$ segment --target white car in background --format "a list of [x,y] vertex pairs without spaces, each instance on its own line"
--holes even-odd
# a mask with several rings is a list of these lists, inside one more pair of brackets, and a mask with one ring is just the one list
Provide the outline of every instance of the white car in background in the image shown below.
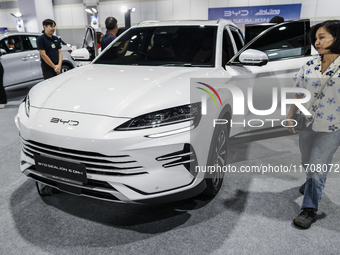
[[[41,65],[40,55],[37,49],[36,38],[42,34],[40,33],[29,33],[10,32],[6,33],[0,34],[0,38],[1,62],[4,68],[4,87],[8,89],[14,88],[29,87],[43,80]],[[65,72],[77,66],[70,55],[72,51],[70,47],[60,39],[62,47],[63,59],[61,71]]]
[[[42,82],[31,89],[25,100],[20,106],[16,120],[22,143],[20,166],[23,173],[34,180],[69,193],[112,201],[131,203],[161,203],[188,198],[203,192],[211,196],[216,195],[222,185],[223,173],[195,171],[197,166],[214,165],[223,166],[227,164],[228,137],[255,133],[248,127],[232,127],[228,124],[213,127],[212,119],[234,119],[232,98],[219,87],[231,82],[237,82],[240,77],[248,81],[249,86],[259,78],[270,78],[277,81],[270,86],[291,86],[293,77],[301,66],[310,58],[311,46],[306,34],[309,29],[309,20],[287,22],[271,27],[245,46],[242,32],[231,22],[222,19],[217,21],[143,22],[131,28],[114,41],[89,65],[72,70],[61,76]],[[207,100],[208,114],[202,115],[201,91],[195,87],[209,88],[203,84],[214,86],[222,101],[216,106],[211,97]],[[261,104],[270,105],[272,91],[267,86],[254,101],[254,105]],[[280,84],[279,79],[288,77],[286,84]],[[248,110],[243,118],[247,119],[253,117]],[[245,91],[247,87],[240,84],[240,89]],[[256,131],[264,131],[260,127]]]

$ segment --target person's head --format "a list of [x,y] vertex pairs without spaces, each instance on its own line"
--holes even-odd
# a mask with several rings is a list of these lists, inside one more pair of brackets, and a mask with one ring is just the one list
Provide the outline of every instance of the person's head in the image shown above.
[[101,32],[96,32],[96,37],[98,45],[99,44],[101,44],[101,39],[103,35]]
[[42,24],[43,24],[44,29],[44,33],[49,36],[51,37],[55,31],[55,27],[56,25],[55,21],[54,21],[50,19],[45,19]]
[[328,20],[321,23],[314,25],[311,30],[311,40],[313,45],[318,52],[321,55],[329,53],[340,54],[340,20]]
[[109,16],[111,17],[107,17],[105,21],[105,24],[106,28],[108,31],[117,33],[118,31],[117,20],[113,17]]
[[14,39],[10,39],[8,43],[10,45],[14,45],[15,43]]
[[284,22],[284,18],[280,16],[274,16],[270,21],[269,23],[280,23]]

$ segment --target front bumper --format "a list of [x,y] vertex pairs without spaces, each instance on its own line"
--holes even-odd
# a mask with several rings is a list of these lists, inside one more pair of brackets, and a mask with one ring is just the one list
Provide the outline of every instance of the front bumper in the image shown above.
[[[145,137],[154,130],[134,131],[112,131],[114,127],[127,120],[107,117],[90,115],[81,115],[69,112],[62,113],[51,110],[45,110],[31,109],[31,117],[27,118],[21,105],[19,111],[16,122],[22,138],[21,171],[29,177],[37,181],[73,194],[111,201],[131,203],[161,203],[184,199],[198,194],[204,190],[205,184],[203,177],[194,173],[188,165],[194,166],[197,160],[194,150],[190,145],[190,132],[186,132],[155,139]],[[86,165],[87,183],[80,183],[37,171],[35,164],[35,154]],[[56,116],[61,117],[65,120],[76,120],[82,124],[77,127],[69,126],[62,123],[57,124],[49,121]],[[159,132],[167,131],[168,126]],[[31,122],[31,118],[35,121]]]

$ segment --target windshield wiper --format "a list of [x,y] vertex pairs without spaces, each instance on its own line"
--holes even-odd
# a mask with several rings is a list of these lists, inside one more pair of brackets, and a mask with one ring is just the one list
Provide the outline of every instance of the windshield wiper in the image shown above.
[[186,63],[182,64],[176,63],[178,64],[172,63],[174,64],[165,64],[160,66],[179,66],[190,67],[193,65],[190,63]]
[[183,64],[169,64],[159,65],[162,66],[174,66],[189,67],[214,67],[214,64],[197,64],[185,63]]

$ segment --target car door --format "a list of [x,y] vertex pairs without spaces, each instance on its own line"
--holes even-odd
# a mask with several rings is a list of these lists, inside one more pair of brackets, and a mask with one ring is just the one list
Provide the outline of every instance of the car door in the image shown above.
[[28,47],[27,55],[31,64],[31,66],[32,80],[36,80],[43,79],[43,77],[41,65],[41,61],[39,52],[37,48],[37,41],[38,35],[26,35],[25,38],[26,43]]
[[[291,87],[293,83],[293,79],[296,74],[303,64],[312,58],[310,41],[307,35],[310,28],[309,20],[298,20],[300,21],[285,22],[270,28],[255,38],[237,53],[228,63],[226,68],[231,68],[240,74],[238,80],[233,82],[237,85],[242,86],[252,87],[253,91],[252,100],[252,104],[256,110],[267,110],[274,106],[273,91],[276,87],[277,91],[277,106],[275,111],[269,115],[260,116],[250,111],[249,107],[245,107],[245,116],[236,116],[236,120],[241,118],[245,119],[246,123],[255,119],[262,119],[260,120],[272,119],[283,120],[287,116],[281,114],[281,103],[280,94],[282,87]],[[247,65],[241,64],[239,58],[240,54],[249,49],[253,49],[261,51],[267,55],[269,60],[267,64],[262,66]],[[263,127],[281,126],[280,121],[273,122],[269,121],[265,121]],[[242,131],[254,130],[254,128],[246,124]],[[248,99],[251,95],[245,95],[245,104],[247,104]],[[287,115],[290,105],[287,105],[286,113]],[[292,98],[294,95],[290,93],[289,97]]]
[[4,38],[1,42],[0,47],[4,49],[7,52],[1,57],[1,61],[4,68],[4,86],[6,87],[15,85],[32,80],[31,67],[30,56],[26,45],[24,42],[24,37],[21,35],[15,35]]
[[82,48],[75,50],[71,53],[72,58],[76,61],[77,61],[77,66],[81,66],[86,65],[92,62],[98,55],[97,41],[96,37],[96,33],[92,26],[90,26],[86,28],[85,33],[83,40]]
[[86,30],[85,35],[83,42],[82,48],[86,48],[89,52],[90,54],[90,58],[89,60],[91,61],[98,56],[98,51],[97,44],[96,33],[93,27],[89,26]]

